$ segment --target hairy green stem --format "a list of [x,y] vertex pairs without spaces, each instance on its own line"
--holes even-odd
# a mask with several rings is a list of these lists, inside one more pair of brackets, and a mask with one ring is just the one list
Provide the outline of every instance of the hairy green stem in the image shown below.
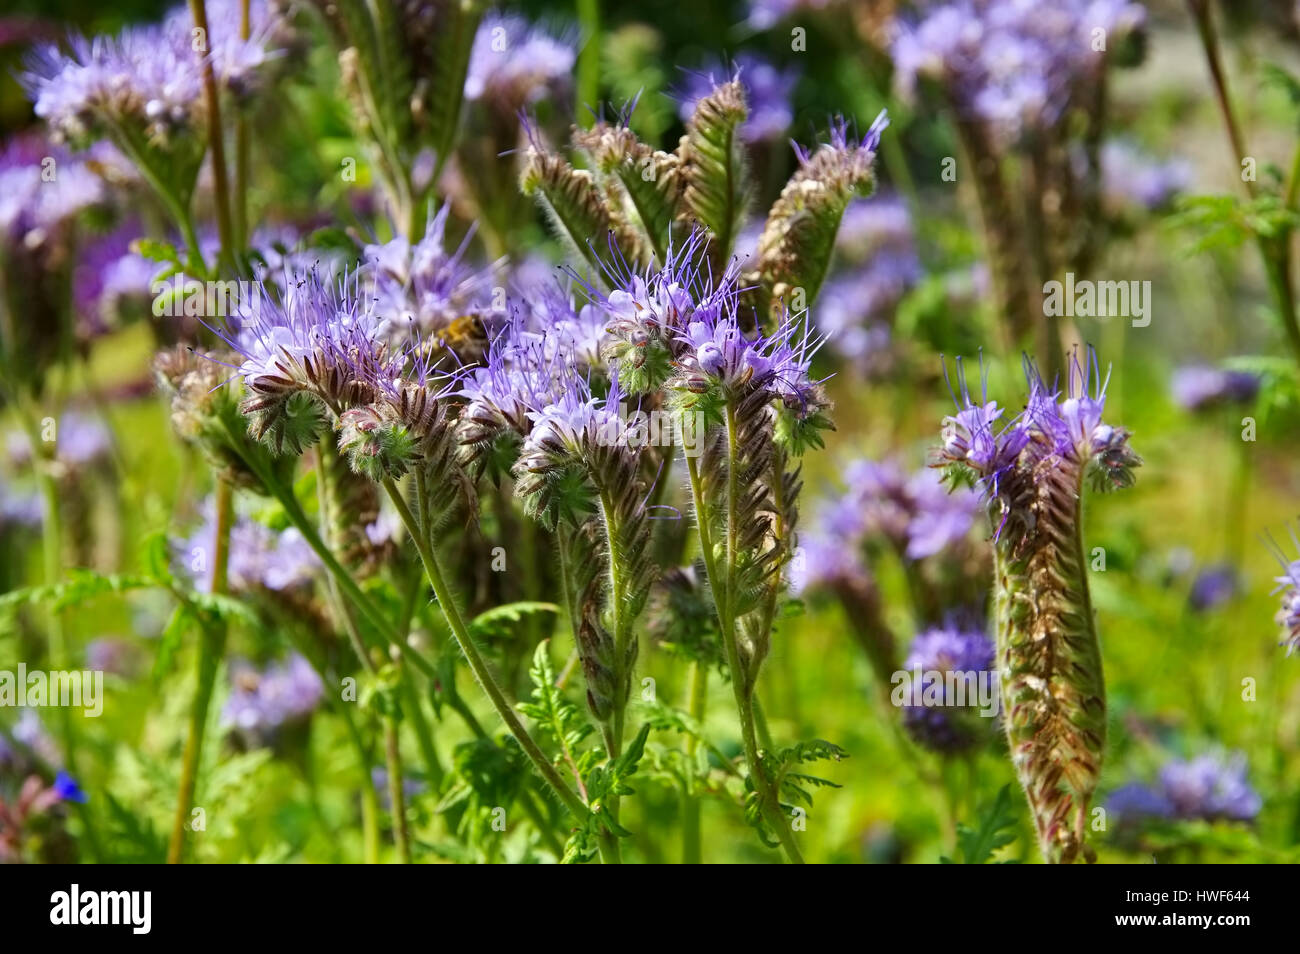
[[[699,741],[695,735],[687,735],[685,742],[686,761],[691,770],[683,797],[683,864],[700,864],[702,860],[701,833],[701,803],[698,794],[694,789],[693,772],[698,755]],[[688,712],[696,725],[702,725],[707,708],[707,691],[709,674],[707,664],[699,660],[691,662],[688,679]]]
[[399,637],[391,623],[362,590],[323,540],[312,521],[308,519],[292,489],[261,463],[256,453],[244,452],[245,434],[230,432],[231,445],[246,465],[280,504],[287,518],[299,531],[335,581],[346,600],[356,607],[390,644],[396,647],[405,659],[431,681],[436,680],[436,673],[431,664]]
[[443,614],[474,675],[507,728],[516,739],[542,776],[577,819],[584,819],[588,813],[587,806],[564,782],[548,758],[522,724],[491,672],[485,659],[474,642],[444,578],[431,542],[415,519],[400,490],[392,480],[384,480],[384,488],[407,529],[421,557],[427,577]]
[[[183,756],[182,771],[167,860],[170,865],[182,863],[186,828],[191,812],[206,729],[209,708],[215,684],[216,675],[223,657],[227,633],[225,623],[218,620],[202,620],[199,629],[199,642],[196,667],[197,683]],[[228,571],[231,528],[233,524],[233,490],[229,483],[219,479],[216,491],[215,539],[210,591],[215,595],[225,594],[228,589]]]
[[719,575],[710,526],[711,510],[704,498],[698,462],[688,456],[687,463],[701,547],[719,621],[724,649],[731,674],[731,685],[740,723],[746,764],[759,801],[761,812],[768,821],[792,863],[803,863],[801,852],[779,811],[779,800],[763,767],[755,733],[752,686],[741,659],[732,607],[730,578],[734,565],[732,555],[738,530],[732,517],[734,501],[739,497],[735,464],[737,456],[734,410],[729,407],[727,413],[728,448],[727,576]]

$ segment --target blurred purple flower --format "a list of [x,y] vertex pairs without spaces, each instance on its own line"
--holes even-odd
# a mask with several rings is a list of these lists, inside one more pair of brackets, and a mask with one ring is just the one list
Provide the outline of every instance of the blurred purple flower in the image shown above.
[[[85,467],[109,456],[112,448],[111,436],[106,426],[99,418],[76,409],[68,409],[60,418],[55,429],[55,452],[59,462],[70,467]],[[30,462],[32,451],[30,441],[25,433],[14,431],[7,436],[7,448],[11,464],[21,466]]]
[[1116,790],[1107,802],[1107,807],[1119,815],[1122,823],[1132,823],[1148,817],[1184,820],[1205,820],[1253,821],[1262,807],[1262,800],[1249,784],[1245,757],[1240,754],[1211,753],[1187,761],[1173,760],[1163,766],[1154,785],[1131,783]]
[[1236,596],[1239,590],[1239,577],[1235,568],[1229,564],[1216,564],[1202,569],[1194,579],[1189,594],[1189,605],[1195,610],[1203,612],[1227,602]]
[[125,676],[133,672],[137,658],[136,647],[126,640],[115,637],[104,637],[87,642],[85,649],[85,666],[92,671],[100,671]]
[[571,85],[577,56],[575,39],[567,33],[551,34],[515,14],[490,13],[481,23],[474,39],[464,89],[465,97],[472,101],[490,99],[511,115],[520,108],[538,101],[549,94],[556,95]]
[[76,780],[71,777],[66,771],[61,770],[57,773],[53,788],[60,800],[84,804],[87,800],[87,796],[80,787]]
[[316,672],[303,657],[294,653],[281,662],[273,662],[260,670],[246,662],[232,663],[230,675],[232,689],[223,711],[223,721],[226,725],[264,737],[271,736],[284,725],[303,720],[317,708],[323,698],[324,686]]
[[1109,44],[1117,44],[1122,36],[1141,27],[1146,19],[1143,6],[1118,0],[1061,0],[1046,6],[1034,0],[956,0],[922,5],[914,20],[901,20],[892,45],[896,81],[904,97],[913,97],[920,80],[937,81],[961,118],[985,123],[1002,144],[1012,144],[1028,131],[1048,129],[1064,115],[1077,91],[1089,85],[1106,60],[1092,48],[1093,30],[1105,29]]
[[1177,370],[1172,377],[1171,386],[1174,402],[1184,409],[1195,412],[1218,406],[1232,404],[1248,404],[1254,400],[1259,390],[1260,380],[1258,376],[1249,372],[1223,369],[1205,365],[1192,365]]
[[837,0],[747,0],[748,11],[746,21],[754,30],[767,30],[799,11],[818,11],[828,8],[837,2]]
[[1247,765],[1244,755],[1238,753],[1228,756],[1220,753],[1203,755],[1189,761],[1174,761],[1163,767],[1159,775],[1160,788],[1173,805],[1176,815],[1181,818],[1222,819],[1245,821],[1254,819],[1262,806],[1261,799],[1247,781]]
[[1107,205],[1121,209],[1134,206],[1147,210],[1156,210],[1167,206],[1175,196],[1189,188],[1192,178],[1191,164],[1184,159],[1177,158],[1162,162],[1145,155],[1128,143],[1111,140],[1103,146],[1100,157],[1103,193]]
[[[260,586],[275,592],[310,584],[320,573],[320,560],[298,530],[291,527],[278,533],[246,517],[237,517],[231,529],[228,570],[229,585],[235,590]],[[203,505],[204,522],[189,539],[178,543],[177,558],[182,572],[189,575],[197,588],[206,591],[211,581],[210,561],[214,552],[215,534],[214,514],[210,500]]]
[[745,89],[749,114],[740,131],[741,139],[751,143],[777,141],[783,137],[793,121],[791,99],[798,80],[798,70],[792,67],[781,69],[751,53],[740,53],[731,67],[717,66],[697,71],[688,71],[686,86],[679,96],[679,116],[684,122],[692,116],[699,101],[709,95],[716,86],[734,77],[739,79]]
[[141,234],[133,222],[83,244],[73,276],[73,299],[83,339],[104,334],[119,325],[125,313],[145,314],[152,297],[153,279],[160,269],[160,265],[130,250],[131,242]]
[[[980,712],[977,693],[980,680],[990,680],[994,669],[994,645],[983,632],[962,630],[953,625],[928,630],[917,635],[903,664],[905,671],[922,673],[920,685],[911,684],[912,699],[919,703],[918,694],[930,687],[939,693],[940,705],[904,705],[903,724],[910,736],[924,747],[942,753],[954,753],[970,748],[989,736],[988,721]],[[961,673],[966,698],[961,706],[949,698],[941,674]]]

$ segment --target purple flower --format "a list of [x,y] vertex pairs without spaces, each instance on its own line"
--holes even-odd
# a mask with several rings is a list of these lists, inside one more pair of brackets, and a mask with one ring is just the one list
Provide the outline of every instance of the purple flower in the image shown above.
[[625,399],[618,386],[617,378],[613,379],[608,394],[603,398],[593,395],[589,381],[586,377],[571,373],[565,377],[559,395],[542,406],[529,410],[527,414],[533,425],[524,443],[523,454],[559,451],[580,457],[592,446],[610,446],[618,443],[624,432],[620,415],[620,404]]
[[915,233],[909,210],[905,202],[896,194],[881,192],[867,200],[861,199],[851,202],[844,212],[836,239],[836,251],[856,262],[865,261],[886,248],[915,255]]
[[964,463],[975,471],[986,491],[996,496],[1001,476],[1018,464],[1022,451],[1030,451],[1020,468],[1029,475],[1046,472],[1053,457],[1085,464],[1094,483],[1103,489],[1129,486],[1133,481],[1132,469],[1142,463],[1128,446],[1128,432],[1103,422],[1108,377],[1103,380],[1095,352],[1090,347],[1083,363],[1075,353],[1068,362],[1066,390],[1059,391],[1046,385],[1033,364],[1025,362],[1030,394],[1023,414],[999,431],[995,426],[1002,413],[995,403],[972,404],[964,376],[959,366],[959,414],[945,419],[940,460],[948,463]]
[[133,644],[123,639],[112,637],[104,637],[87,642],[85,649],[85,666],[91,670],[107,672],[125,676],[131,674],[135,667],[136,657],[136,650]]
[[1262,806],[1261,799],[1248,783],[1246,758],[1239,753],[1229,756],[1220,753],[1203,755],[1186,762],[1174,761],[1163,767],[1158,775],[1161,789],[1173,806],[1175,813],[1179,818],[1221,819],[1247,821],[1254,819]]
[[[40,760],[52,766],[61,766],[62,758],[57,744],[33,708],[25,708],[10,730],[11,737],[20,745],[30,750]],[[21,761],[21,753],[10,749],[0,760],[13,764]]]
[[[261,587],[274,591],[283,591],[310,584],[320,573],[320,560],[296,527],[277,532],[246,517],[237,517],[231,529],[228,562],[228,579],[233,590]],[[177,559],[196,587],[206,591],[210,584],[216,532],[211,501],[203,506],[205,521],[191,537],[178,545]]]
[[488,99],[500,104],[505,111],[512,114],[521,107],[538,101],[550,94],[558,94],[571,84],[577,56],[574,40],[568,34],[553,35],[512,14],[491,13],[482,20],[474,40],[464,90],[465,97],[471,101]]
[[450,205],[445,205],[429,222],[424,238],[413,245],[401,236],[387,243],[366,246],[363,253],[373,285],[373,311],[385,317],[387,338],[398,345],[408,343],[413,335],[436,340],[455,322],[468,316],[476,317],[493,331],[504,321],[504,311],[494,306],[491,299],[496,265],[486,269],[477,268],[466,261],[466,253],[474,232],[472,228],[454,250],[446,249],[446,230]]
[[[109,456],[112,445],[110,433],[104,423],[98,418],[75,409],[69,409],[60,418],[55,429],[55,452],[60,462],[71,467],[85,467]],[[26,434],[15,432],[8,437],[8,450],[11,463],[18,465],[27,463],[31,458],[31,446]]]
[[159,265],[130,250],[131,242],[141,233],[133,223],[98,237],[83,245],[73,277],[73,298],[83,337],[88,338],[100,335],[119,325],[125,315],[147,314],[146,309],[150,301],[154,277],[159,272]]
[[[991,680],[994,669],[994,645],[983,632],[962,630],[952,625],[925,631],[916,636],[903,666],[907,672],[921,672],[920,686],[912,680],[910,703],[903,707],[904,728],[920,744],[936,752],[953,753],[968,749],[988,737],[988,721],[981,713],[978,695],[980,680],[986,686],[995,685]],[[956,674],[961,683],[948,686],[948,673]],[[949,697],[949,688],[955,688],[962,695]],[[932,704],[922,704],[928,695]]]
[[1146,13],[1139,4],[1106,0],[1061,0],[1047,8],[1033,0],[956,0],[924,5],[915,20],[900,22],[892,45],[896,80],[904,97],[913,95],[921,79],[938,82],[961,118],[985,123],[1002,143],[1012,143],[1028,131],[1049,128],[1063,116],[1078,91],[1088,85],[1106,61],[1092,47],[1093,30],[1106,30],[1111,45],[1143,25]]
[[1252,821],[1259,813],[1263,802],[1247,781],[1245,757],[1239,753],[1228,755],[1220,752],[1200,756],[1187,761],[1173,760],[1161,767],[1155,786],[1131,783],[1116,790],[1108,801],[1108,807],[1120,816],[1121,822],[1130,823],[1148,817],[1183,820],[1205,820]]
[[376,310],[373,296],[363,295],[358,275],[324,279],[313,270],[295,281],[286,281],[281,295],[259,282],[257,295],[249,301],[238,301],[237,314],[212,331],[242,358],[237,370],[247,388],[255,394],[276,398],[296,389],[319,388],[333,397],[353,379],[363,376],[374,386],[390,384],[401,375],[406,355],[381,348],[391,317]]
[[526,434],[531,426],[528,414],[563,396],[565,379],[595,364],[604,330],[598,309],[591,305],[574,312],[569,299],[557,290],[555,294],[540,290],[530,302],[525,302],[490,343],[484,365],[465,370],[461,377],[459,395],[469,401],[463,419],[511,427],[517,434]]
[[1185,159],[1178,158],[1163,162],[1156,161],[1126,142],[1110,141],[1103,146],[1100,157],[1103,193],[1107,205],[1119,209],[1135,206],[1147,210],[1155,210],[1168,206],[1175,196],[1188,188],[1192,180],[1191,166]]
[[24,493],[15,490],[0,477],[0,529],[18,528],[39,529],[43,522],[44,516],[43,503],[40,494],[33,492]]
[[701,71],[689,71],[686,88],[680,97],[679,116],[684,122],[693,115],[698,102],[709,95],[718,84],[736,77],[745,88],[749,114],[740,131],[741,138],[750,143],[777,141],[785,134],[793,120],[791,98],[798,81],[798,71],[794,68],[781,69],[752,54],[742,53],[736,59],[733,68],[717,67]]
[[857,458],[843,467],[846,492],[823,499],[811,529],[799,538],[805,564],[798,574],[800,587],[832,583],[867,572],[861,558],[864,544],[873,536],[887,540],[894,549],[910,560],[921,560],[949,551],[967,537],[979,508],[979,494],[967,487],[949,492],[932,469],[927,468],[909,476],[892,460],[880,462]]
[[870,175],[883,132],[890,124],[886,110],[881,110],[860,140],[852,137],[848,124],[842,117],[836,118],[832,124],[827,142],[811,147],[805,147],[792,140],[791,145],[801,166],[808,167],[816,164],[818,155],[831,155],[835,160],[819,171],[820,177],[832,180],[822,183],[831,191],[847,194],[853,191],[849,184],[870,181]]
[[223,711],[223,721],[226,725],[265,738],[270,737],[283,726],[306,719],[318,706],[323,698],[324,686],[316,672],[302,656],[295,653],[282,662],[273,662],[260,670],[245,662],[237,662],[231,665],[232,690]]
[[[186,8],[177,8],[160,25],[130,26],[114,37],[71,38],[64,48],[51,44],[36,48],[21,79],[34,103],[35,111],[59,136],[78,141],[116,127],[137,130],[159,144],[177,135],[203,135],[202,54],[193,48],[193,22]],[[237,98],[246,95],[267,62],[278,54],[269,47],[272,22],[266,2],[253,3],[251,39],[242,41],[237,30],[239,0],[218,0],[208,4],[210,48],[206,53],[219,85]]]
[[800,10],[817,11],[831,7],[837,0],[748,0],[747,24],[756,30],[767,30]]
[[827,587],[869,578],[870,574],[862,555],[860,538],[850,533],[836,532],[827,520],[820,520],[811,530],[800,534],[798,547],[790,568],[790,585],[793,593],[803,593],[812,588]]
[[[1278,546],[1274,545],[1269,537],[1275,557],[1283,569],[1283,574],[1275,578],[1277,585],[1272,594],[1281,593],[1281,604],[1274,620],[1283,628],[1283,645],[1287,646],[1288,656],[1300,649],[1300,559],[1288,560]],[[1293,530],[1291,534],[1292,544],[1300,548]]]
[[1175,403],[1186,410],[1196,412],[1219,406],[1236,404],[1240,405],[1252,403],[1259,391],[1260,381],[1258,376],[1250,372],[1230,370],[1203,365],[1194,365],[1178,369],[1173,375],[1171,387]]
[[104,198],[103,183],[82,161],[38,137],[27,136],[8,141],[0,151],[0,246],[23,250],[27,254],[49,252],[63,248],[69,230],[80,213],[101,203]]
[[1121,824],[1128,824],[1146,817],[1165,818],[1172,818],[1175,812],[1174,806],[1165,794],[1157,788],[1139,783],[1129,783],[1115,790],[1107,800],[1106,808],[1117,816]]
[[960,489],[950,493],[943,483],[941,477],[932,469],[924,469],[913,476],[908,482],[907,493],[911,503],[912,514],[907,529],[907,543],[905,554],[909,559],[920,560],[946,551],[968,537],[979,507],[979,495],[972,490]]
[[998,477],[1013,465],[1031,437],[1028,431],[1017,419],[1005,424],[1000,424],[1004,411],[993,401],[988,401],[984,390],[985,382],[981,381],[981,395],[978,403],[972,400],[967,382],[963,363],[959,359],[957,366],[958,391],[953,395],[959,411],[943,419],[941,445],[938,452],[941,463],[965,466],[974,472],[987,492],[996,494]]
[[1239,591],[1239,578],[1236,569],[1229,564],[1217,564],[1202,569],[1193,580],[1188,599],[1189,605],[1194,609],[1202,612],[1216,607],[1233,599]]

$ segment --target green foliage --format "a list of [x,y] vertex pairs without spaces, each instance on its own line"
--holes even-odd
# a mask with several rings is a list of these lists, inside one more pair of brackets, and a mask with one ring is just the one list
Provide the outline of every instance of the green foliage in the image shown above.
[[1265,193],[1252,200],[1226,195],[1208,195],[1184,197],[1178,200],[1175,213],[1167,218],[1168,226],[1196,233],[1200,236],[1184,251],[1189,256],[1213,250],[1234,249],[1251,239],[1276,239],[1291,232],[1300,222],[1300,216],[1275,194]]
[[559,764],[567,754],[577,750],[594,729],[582,714],[579,707],[565,699],[556,684],[556,676],[549,658],[549,641],[543,641],[536,648],[529,674],[533,687],[531,695],[533,702],[524,702],[517,705],[519,711],[535,721],[561,749],[561,753],[554,761]]
[[[978,826],[974,828],[962,823],[957,825],[958,849],[963,864],[982,864],[992,862],[998,850],[1012,843],[1016,837],[1015,829],[1019,822],[1014,806],[1016,802],[1012,795],[1011,785],[1003,785],[993,802],[983,808]],[[940,860],[946,864],[954,863],[951,859],[944,857]]]
[[500,605],[484,611],[476,616],[469,624],[470,635],[477,640],[492,640],[513,635],[516,625],[533,615],[558,613],[560,608],[556,604],[536,601],[519,601]]
[[[840,788],[839,784],[824,778],[796,770],[800,765],[822,761],[838,762],[848,757],[848,753],[836,744],[824,740],[816,739],[784,748],[775,753],[761,753],[761,766],[781,800],[779,812],[788,817],[813,806],[813,788]],[[764,843],[773,848],[779,847],[780,843],[769,827],[769,821],[762,812],[760,795],[752,777],[745,778],[745,816],[747,821],[758,833]]]
[[609,765],[596,765],[583,777],[591,812],[571,834],[565,847],[563,862],[568,863],[589,860],[598,851],[598,840],[603,832],[622,838],[630,837],[632,833],[620,825],[606,809],[610,799],[635,794],[628,781],[637,771],[651,727],[646,723],[619,758]]

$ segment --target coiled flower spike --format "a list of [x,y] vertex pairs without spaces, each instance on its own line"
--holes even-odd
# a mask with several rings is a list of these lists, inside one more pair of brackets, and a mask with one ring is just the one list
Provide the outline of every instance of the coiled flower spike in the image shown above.
[[975,478],[986,494],[995,530],[995,600],[997,624],[997,658],[1001,676],[1004,718],[1012,760],[1033,814],[1041,849],[1048,861],[1066,863],[1093,855],[1084,842],[1087,811],[1099,777],[1105,744],[1106,718],[1104,679],[1083,554],[1081,507],[1085,481],[1098,491],[1130,486],[1140,459],[1128,446],[1128,432],[1102,422],[1106,388],[1091,348],[1085,365],[1072,356],[1064,395],[1046,386],[1031,363],[1025,363],[1030,393],[1025,413],[997,431],[1001,411],[993,402],[973,403],[959,368],[961,395],[958,413],[946,419],[937,464]]

